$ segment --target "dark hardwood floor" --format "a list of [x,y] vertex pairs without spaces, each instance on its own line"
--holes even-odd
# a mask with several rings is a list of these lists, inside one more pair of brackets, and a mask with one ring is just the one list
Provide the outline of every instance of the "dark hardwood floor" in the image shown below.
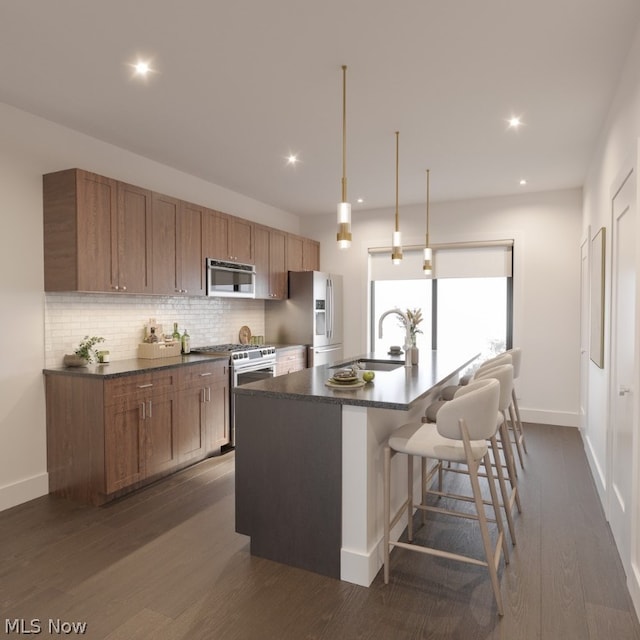
[[[246,640],[448,639],[640,640],[640,629],[625,583],[622,567],[593,485],[577,429],[526,424],[529,454],[519,480],[524,513],[516,517],[518,544],[511,551],[511,564],[500,567],[505,616],[498,618],[488,578],[484,569],[398,550],[392,553],[391,582],[385,587],[380,574],[368,589],[250,556],[248,539],[234,532],[234,454],[206,461],[111,505],[98,508],[81,506],[48,496],[0,513],[0,638],[20,635],[5,622],[24,618],[27,630],[33,619],[41,620],[43,637],[49,636],[48,619],[87,622],[86,638],[115,640],[226,639]],[[435,516],[419,534],[475,553],[476,539],[466,525]]]

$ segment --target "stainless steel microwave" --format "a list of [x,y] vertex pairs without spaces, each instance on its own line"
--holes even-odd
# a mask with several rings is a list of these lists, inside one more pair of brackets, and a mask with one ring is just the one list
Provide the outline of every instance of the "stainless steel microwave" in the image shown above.
[[207,276],[207,295],[214,297],[232,297],[255,298],[255,283],[256,273],[255,266],[241,263],[230,262],[207,258],[206,264]]

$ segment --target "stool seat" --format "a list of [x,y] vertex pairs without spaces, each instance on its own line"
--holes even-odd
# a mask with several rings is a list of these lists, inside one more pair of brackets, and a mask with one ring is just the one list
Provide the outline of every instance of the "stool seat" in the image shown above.
[[[396,452],[428,458],[462,463],[467,461],[467,455],[461,440],[454,440],[440,435],[435,424],[424,424],[408,423],[395,430],[388,440],[388,445]],[[486,440],[470,441],[471,454],[474,460],[481,460],[487,452],[488,448]]]

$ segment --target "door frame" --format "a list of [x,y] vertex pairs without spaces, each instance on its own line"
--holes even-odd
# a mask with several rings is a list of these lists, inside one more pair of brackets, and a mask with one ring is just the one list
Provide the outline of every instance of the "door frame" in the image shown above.
[[616,364],[616,296],[616,276],[614,272],[617,250],[615,222],[614,200],[628,179],[635,181],[635,213],[636,245],[635,249],[636,281],[634,356],[634,369],[632,379],[632,391],[635,397],[632,419],[633,440],[634,444],[631,506],[629,515],[630,539],[629,549],[618,549],[627,577],[627,582],[634,599],[636,608],[639,607],[638,596],[640,592],[640,572],[638,552],[638,544],[633,542],[638,534],[640,492],[638,486],[640,456],[637,451],[640,435],[638,426],[640,413],[640,369],[639,365],[640,343],[640,333],[638,320],[640,316],[640,280],[638,267],[640,263],[640,244],[637,231],[640,227],[638,221],[639,209],[637,164],[635,159],[628,159],[612,184],[609,200],[610,206],[610,232],[609,255],[606,262],[609,268],[609,276],[605,279],[609,284],[609,338],[608,342],[609,358],[605,357],[605,366],[609,365],[608,374],[607,431],[606,439],[607,447],[606,459],[607,463],[606,481],[607,485],[605,509],[607,520],[612,520],[612,505],[615,498],[613,487],[613,429],[617,390]]

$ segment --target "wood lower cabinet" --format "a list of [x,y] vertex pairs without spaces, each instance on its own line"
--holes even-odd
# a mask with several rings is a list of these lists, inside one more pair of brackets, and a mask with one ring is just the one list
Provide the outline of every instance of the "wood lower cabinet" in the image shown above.
[[217,362],[193,365],[180,371],[179,381],[180,395],[178,430],[178,458],[181,463],[196,459],[200,459],[216,451],[229,442],[229,370],[226,362]]
[[306,351],[306,347],[302,345],[300,346],[290,347],[286,348],[276,349],[276,376],[283,375],[304,369],[307,365]]
[[164,368],[156,371],[104,379],[100,376],[57,373],[45,375],[47,412],[47,450],[50,493],[87,503],[99,505],[218,451],[229,439],[229,382],[227,361],[213,361],[205,363]]

